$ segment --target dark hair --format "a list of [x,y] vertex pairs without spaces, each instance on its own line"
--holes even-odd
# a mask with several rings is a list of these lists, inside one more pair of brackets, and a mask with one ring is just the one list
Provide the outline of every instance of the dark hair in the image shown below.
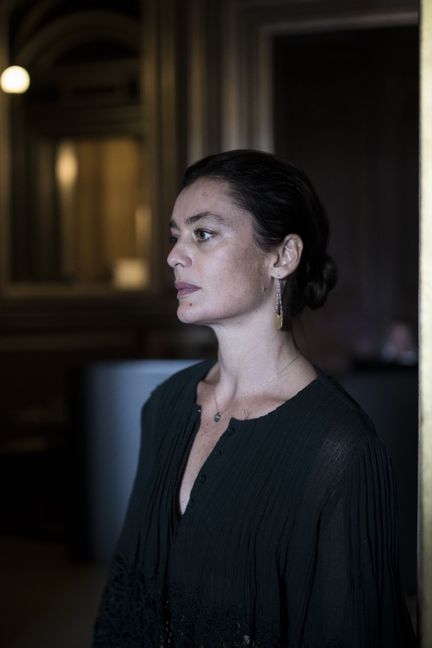
[[325,304],[328,292],[335,286],[337,278],[336,266],[333,260],[327,253],[329,230],[327,215],[315,191],[306,175],[292,164],[266,152],[245,149],[229,151],[206,157],[190,166],[186,171],[182,183],[182,189],[204,176],[225,181],[231,186],[229,193],[238,206],[251,214],[254,221],[256,243],[261,249],[269,250],[281,243],[287,234],[296,234],[303,240],[303,250],[300,263],[292,278],[289,309],[290,315],[297,315],[307,306],[313,310]]

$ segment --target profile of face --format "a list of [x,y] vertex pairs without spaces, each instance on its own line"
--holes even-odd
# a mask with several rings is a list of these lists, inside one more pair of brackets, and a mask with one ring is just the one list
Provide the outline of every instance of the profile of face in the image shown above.
[[252,216],[238,207],[229,194],[229,187],[225,181],[205,177],[197,180],[182,190],[174,205],[171,223],[172,248],[166,260],[174,272],[178,301],[177,315],[182,322],[211,325],[232,322],[240,324],[252,317],[274,318],[274,293],[272,289],[274,273],[275,253],[262,251],[256,244]]

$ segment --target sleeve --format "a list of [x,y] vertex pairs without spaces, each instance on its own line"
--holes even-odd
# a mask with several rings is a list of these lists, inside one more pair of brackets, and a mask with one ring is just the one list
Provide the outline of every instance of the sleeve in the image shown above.
[[324,505],[320,519],[314,570],[305,623],[304,646],[312,648],[407,648],[415,645],[415,639],[403,594],[400,587],[399,568],[398,529],[394,484],[390,461],[385,449],[377,438],[372,438],[361,448],[356,450],[337,487]]

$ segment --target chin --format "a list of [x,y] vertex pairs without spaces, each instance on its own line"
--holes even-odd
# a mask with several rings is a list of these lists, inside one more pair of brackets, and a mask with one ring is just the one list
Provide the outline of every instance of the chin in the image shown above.
[[215,318],[210,318],[202,313],[197,312],[193,307],[187,308],[180,304],[177,310],[177,317],[179,321],[185,324],[190,324],[201,325],[206,326],[213,322]]
[[196,317],[198,316],[194,313],[192,308],[186,308],[180,303],[177,310],[177,317],[181,323],[190,324],[198,323],[199,318]]

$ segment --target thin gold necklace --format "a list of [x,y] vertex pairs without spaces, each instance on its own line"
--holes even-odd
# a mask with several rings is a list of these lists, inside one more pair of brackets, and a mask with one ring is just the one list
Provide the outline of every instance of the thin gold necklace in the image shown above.
[[[216,407],[216,411],[213,416],[214,423],[218,423],[222,418],[225,415],[238,403],[240,399],[235,399],[228,408],[223,411],[221,411],[218,405],[216,397],[215,388],[213,391],[213,399]],[[295,356],[279,373],[274,376],[269,380],[265,382],[261,385],[261,390],[279,377],[298,359],[300,355],[300,350]],[[258,392],[253,392],[245,397],[250,398],[253,394]]]

